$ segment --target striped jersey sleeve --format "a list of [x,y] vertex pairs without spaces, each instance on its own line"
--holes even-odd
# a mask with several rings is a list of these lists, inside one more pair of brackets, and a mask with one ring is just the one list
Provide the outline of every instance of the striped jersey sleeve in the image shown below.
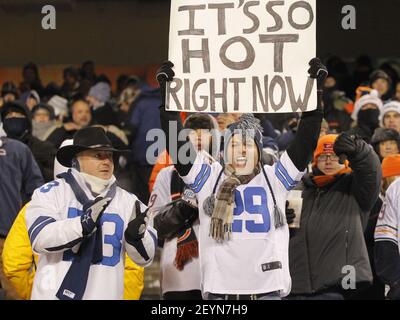
[[376,242],[381,241],[388,241],[392,242],[398,246],[398,214],[400,209],[399,204],[398,194],[396,186],[400,186],[399,184],[390,186],[387,191],[385,199],[383,203],[379,217],[376,225],[374,237]]
[[182,177],[183,180],[188,187],[196,193],[199,193],[205,185],[211,174],[212,169],[211,165],[208,160],[202,152],[198,152],[194,163],[190,171],[186,176]]
[[284,191],[288,192],[294,188],[300,181],[302,177],[305,173],[305,171],[301,172],[297,169],[288,155],[287,152],[284,152],[278,162],[274,163],[274,172],[276,180],[278,180],[279,184]]
[[65,184],[59,180],[55,180],[35,190],[32,199],[27,208],[25,217],[28,233],[33,251],[38,254],[64,251],[73,247],[81,241],[83,236],[82,232],[82,228],[79,215],[73,218],[67,219],[67,213],[60,209],[64,207],[64,199],[58,195],[66,195]]

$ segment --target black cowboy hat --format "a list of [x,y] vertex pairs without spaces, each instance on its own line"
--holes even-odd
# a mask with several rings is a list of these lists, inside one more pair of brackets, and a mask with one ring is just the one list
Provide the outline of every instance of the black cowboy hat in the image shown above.
[[72,161],[78,153],[88,150],[95,150],[108,151],[116,153],[129,153],[131,150],[118,150],[113,147],[111,142],[107,136],[105,130],[100,127],[87,127],[77,131],[74,136],[72,145],[65,146],[59,149],[56,155],[57,159],[62,166],[68,167],[72,167]]

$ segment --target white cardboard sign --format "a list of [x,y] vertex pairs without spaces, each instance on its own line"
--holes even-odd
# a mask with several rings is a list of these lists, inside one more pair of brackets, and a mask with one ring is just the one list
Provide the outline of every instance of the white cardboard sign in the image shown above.
[[232,112],[269,113],[306,111],[315,109],[317,100],[315,80],[308,78],[309,61],[316,56],[316,0],[299,1],[295,0],[265,1],[225,0],[171,0],[171,9],[169,47],[169,59],[174,63],[175,79],[167,86],[166,110],[194,112]]

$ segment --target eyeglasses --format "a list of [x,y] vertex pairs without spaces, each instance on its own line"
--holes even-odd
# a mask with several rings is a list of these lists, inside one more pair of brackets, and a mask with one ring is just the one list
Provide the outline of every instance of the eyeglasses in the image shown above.
[[333,154],[323,154],[318,157],[318,162],[325,162],[329,157],[330,161],[339,161],[339,157],[337,155]]

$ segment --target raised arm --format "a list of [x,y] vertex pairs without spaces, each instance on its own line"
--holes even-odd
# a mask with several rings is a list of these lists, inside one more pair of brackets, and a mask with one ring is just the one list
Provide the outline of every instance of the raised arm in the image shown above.
[[133,262],[140,266],[145,267],[151,264],[155,256],[157,245],[157,232],[152,227],[148,225],[148,209],[138,201],[135,201],[135,218],[129,222],[124,234],[126,252]]
[[324,115],[322,103],[322,87],[328,73],[326,68],[318,58],[315,58],[310,61],[310,68],[308,72],[311,78],[317,79],[317,109],[309,112],[303,112],[300,121],[295,137],[287,150],[288,155],[296,167],[300,171],[304,171],[310,161],[311,161],[313,153],[316,147],[320,133],[321,123]]
[[[188,142],[188,138],[186,141],[180,141],[175,137],[179,137],[179,133],[183,130],[181,120],[178,112],[170,111],[165,111],[166,87],[168,82],[172,81],[175,74],[172,69],[173,63],[169,61],[163,63],[157,73],[157,81],[159,82],[162,101],[162,105],[160,107],[160,115],[161,127],[165,134],[166,138],[166,148],[180,176],[186,176],[192,167],[196,157],[196,152],[193,146],[189,143],[189,160],[186,164],[181,162],[178,156],[178,152],[183,145]],[[170,135],[169,124],[175,122],[177,126],[177,134],[171,135],[176,138],[170,141]]]
[[381,165],[378,157],[371,147],[371,146],[358,137],[345,132],[340,135],[336,140],[334,146],[334,152],[338,155],[346,155],[353,173],[352,187],[351,192],[355,197],[360,207],[365,213],[364,219],[367,219],[369,212],[374,205],[378,197],[380,191],[381,177]]

